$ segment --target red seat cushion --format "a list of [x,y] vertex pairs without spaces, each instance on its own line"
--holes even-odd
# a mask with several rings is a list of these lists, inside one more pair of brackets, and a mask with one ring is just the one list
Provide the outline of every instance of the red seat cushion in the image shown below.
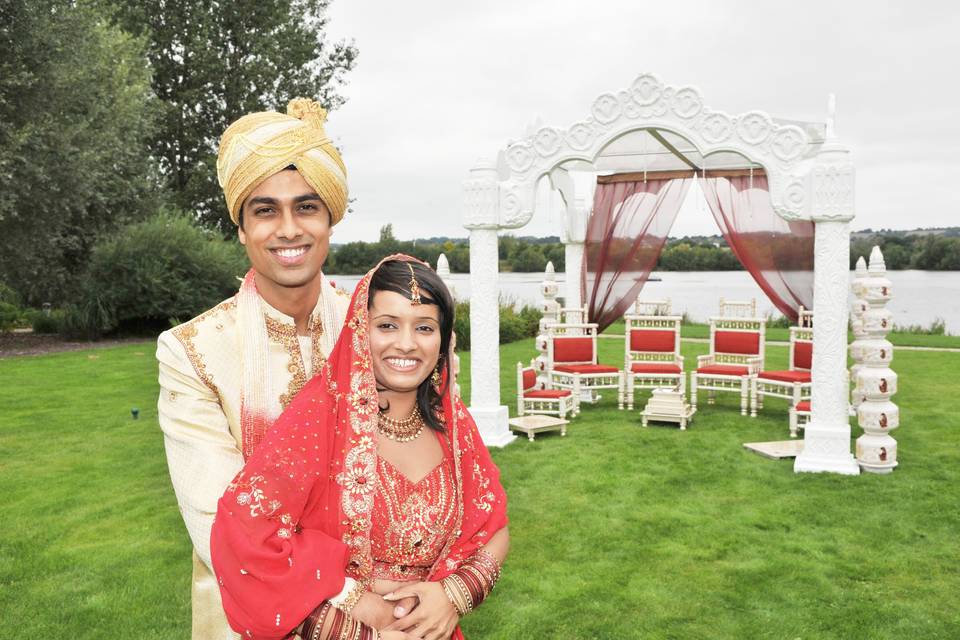
[[682,372],[681,368],[675,364],[665,363],[647,363],[635,362],[631,364],[631,372],[636,373],[665,374],[681,374]]
[[594,374],[605,373],[616,373],[620,370],[616,367],[597,364],[598,365],[594,365],[562,365],[553,367],[555,371],[570,373]]
[[810,412],[811,408],[811,403],[808,399],[797,403],[795,406],[796,411],[805,412]]
[[718,375],[741,376],[748,375],[749,371],[749,367],[734,365],[709,365],[711,366],[699,367],[696,373],[712,375]]
[[543,399],[555,399],[563,397],[567,397],[571,395],[571,390],[554,390],[548,389],[546,390],[539,390],[525,391],[523,395],[524,398],[529,398],[534,399],[538,398]]
[[592,362],[594,359],[594,342],[592,337],[559,337],[553,339],[553,356],[554,362]]
[[751,355],[758,355],[760,351],[760,334],[756,332],[724,331],[716,331],[714,337],[714,351],[718,353],[733,353]]
[[803,383],[807,382],[811,382],[811,373],[808,371],[797,371],[776,370],[772,371],[763,371],[758,374],[758,378],[792,383],[797,382]]
[[636,329],[630,330],[630,348],[632,351],[653,352],[673,352],[676,344],[676,336],[675,332],[670,330]]
[[812,356],[813,346],[812,342],[806,341],[798,341],[794,343],[793,360],[793,367],[801,369],[812,369]]

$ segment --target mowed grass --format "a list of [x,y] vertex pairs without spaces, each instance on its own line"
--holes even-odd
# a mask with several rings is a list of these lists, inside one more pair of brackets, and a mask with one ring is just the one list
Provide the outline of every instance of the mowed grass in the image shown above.
[[[893,363],[900,377],[901,428],[895,431],[901,466],[891,476],[794,475],[791,461],[770,461],[743,450],[742,442],[788,438],[786,403],[770,399],[758,419],[740,417],[735,395],[721,395],[713,407],[704,402],[687,432],[663,424],[641,429],[637,413],[618,412],[613,392],[572,422],[566,439],[550,433],[494,451],[510,501],[512,550],[501,582],[487,604],[463,621],[468,638],[960,638],[960,491],[960,422],[954,382],[960,372],[960,353],[898,352]],[[156,370],[151,343],[115,348],[0,361],[0,478],[5,494],[0,543],[0,639],[68,635],[74,638],[189,638],[190,545],[170,486],[156,412]],[[514,415],[515,363],[535,355],[531,340],[501,347],[502,400]],[[622,362],[622,342],[601,340],[601,361]],[[786,347],[768,348],[770,366],[785,366]],[[688,369],[707,345],[685,343]],[[469,354],[462,354],[462,385],[469,389]],[[140,408],[140,420],[130,418],[130,407]]]

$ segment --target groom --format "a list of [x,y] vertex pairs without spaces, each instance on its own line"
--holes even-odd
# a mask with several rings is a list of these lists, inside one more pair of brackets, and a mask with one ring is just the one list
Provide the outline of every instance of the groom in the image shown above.
[[158,406],[172,484],[193,546],[192,633],[194,640],[235,638],[226,621],[216,580],[210,568],[210,532],[219,497],[287,404],[322,365],[336,342],[350,300],[345,291],[335,289],[322,273],[333,226],[343,219],[347,204],[346,170],[339,153],[323,130],[326,112],[312,100],[298,99],[290,103],[287,114],[268,112],[248,114],[230,125],[221,138],[217,164],[218,176],[230,214],[252,266],[236,295],[159,337],[157,353],[161,391]]

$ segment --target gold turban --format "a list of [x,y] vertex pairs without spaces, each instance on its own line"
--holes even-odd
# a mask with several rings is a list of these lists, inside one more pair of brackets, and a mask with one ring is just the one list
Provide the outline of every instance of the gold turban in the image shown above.
[[314,187],[331,214],[332,224],[336,224],[343,218],[347,204],[346,170],[339,153],[325,133],[326,110],[313,100],[298,98],[289,103],[286,115],[275,112],[261,112],[245,115],[230,125],[221,138],[217,163],[218,179],[224,192],[231,219],[238,225],[240,209],[247,198],[265,179],[293,164],[307,182]]

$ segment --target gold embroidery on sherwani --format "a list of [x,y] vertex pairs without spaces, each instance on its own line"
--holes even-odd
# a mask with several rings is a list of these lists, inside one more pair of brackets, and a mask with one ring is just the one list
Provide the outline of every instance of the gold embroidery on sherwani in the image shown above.
[[206,311],[187,323],[182,324],[172,330],[173,335],[180,341],[185,350],[187,357],[201,381],[216,394],[218,398],[222,396],[208,373],[202,356],[197,349],[194,340],[198,333],[198,325],[206,318],[220,311],[230,311],[236,304],[235,298],[231,298]]
[[[305,385],[308,380],[295,325],[282,322],[266,314],[265,319],[268,337],[273,341],[282,345],[289,358],[287,368],[291,378],[286,392],[281,394],[279,398],[282,409],[286,409],[290,402]],[[321,339],[324,329],[322,320],[315,313],[309,318],[308,322],[311,339],[312,369],[315,373],[327,361],[322,349]],[[322,305],[322,301],[318,301],[318,305]]]

